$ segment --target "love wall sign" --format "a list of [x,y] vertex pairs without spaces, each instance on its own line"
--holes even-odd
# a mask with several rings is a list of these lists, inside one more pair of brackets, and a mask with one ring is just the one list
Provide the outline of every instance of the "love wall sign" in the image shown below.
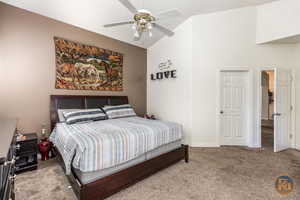
[[152,73],[151,76],[151,80],[155,80],[172,79],[177,78],[176,75],[177,70],[173,69],[174,70],[170,69],[173,67],[173,64],[171,60],[168,60],[165,62],[160,63],[158,67],[161,71],[156,73]]

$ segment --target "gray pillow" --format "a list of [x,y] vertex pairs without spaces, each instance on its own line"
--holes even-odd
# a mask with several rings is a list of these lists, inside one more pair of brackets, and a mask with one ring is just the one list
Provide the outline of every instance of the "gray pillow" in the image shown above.
[[65,121],[67,124],[84,123],[85,123],[93,121],[105,120],[106,118],[106,114],[99,108],[97,109],[83,109],[75,111],[69,112],[63,112],[64,118],[67,120]]
[[109,119],[114,119],[121,118],[132,117],[136,116],[136,114],[134,110],[130,104],[123,104],[125,105],[111,106],[106,106],[102,108],[103,110],[106,114]]
[[59,122],[65,122],[66,120],[63,114],[63,112],[67,112],[65,113],[81,110],[79,109],[58,109],[57,113],[58,113]]

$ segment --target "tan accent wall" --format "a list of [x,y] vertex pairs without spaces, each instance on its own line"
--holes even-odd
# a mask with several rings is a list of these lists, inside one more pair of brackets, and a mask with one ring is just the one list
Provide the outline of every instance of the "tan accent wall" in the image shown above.
[[[53,94],[72,95],[128,95],[130,103],[134,106],[138,114],[143,115],[146,111],[146,73],[147,53],[146,49],[141,48],[69,25],[61,22],[17,8],[8,5],[0,2],[0,117],[18,118],[18,127],[22,132],[40,131],[42,124],[46,124],[49,128],[49,95]],[[124,92],[85,91],[55,89],[55,56],[53,36],[60,37],[86,44],[97,46],[119,52],[124,54]]]

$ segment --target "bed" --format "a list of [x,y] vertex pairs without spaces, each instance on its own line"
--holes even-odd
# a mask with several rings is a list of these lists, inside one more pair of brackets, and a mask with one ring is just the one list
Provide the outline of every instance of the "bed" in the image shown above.
[[[79,96],[57,95],[50,95],[50,111],[51,127],[57,139],[56,151],[59,156],[62,165],[77,197],[81,200],[101,200],[173,164],[182,160],[188,161],[188,145],[182,145],[182,136],[176,123],[170,123],[153,120],[149,120],[138,117],[133,117],[121,119],[113,119],[74,125],[70,126],[63,123],[59,123],[58,109],[79,109],[98,108],[105,105],[121,105],[129,103],[127,96]],[[96,141],[100,140],[99,137],[106,137],[120,132],[128,138],[137,137],[142,133],[147,135],[147,141],[145,144],[135,138],[134,141],[138,141],[136,146],[131,146],[134,151],[130,157],[131,152],[127,152],[125,157],[121,155],[123,151],[116,147],[112,152],[103,144],[98,152],[92,146],[95,142],[95,147],[97,147]],[[59,141],[64,141],[60,138],[68,138],[68,133],[75,140],[69,143],[81,143],[76,139],[81,137],[92,138],[90,143],[82,142],[81,149],[89,150],[93,153],[82,153],[78,154],[79,150],[75,150],[77,156],[65,156],[66,152],[61,147],[66,147],[66,144],[59,145]],[[151,134],[155,129],[162,130],[166,129],[170,131],[160,131],[163,133],[160,140],[158,134]],[[93,161],[94,165],[85,166],[83,160]],[[99,160],[95,161],[94,151],[98,155],[103,156],[96,156]],[[110,160],[114,155],[119,155],[119,157]],[[124,142],[129,144],[130,140]],[[86,134],[91,132],[91,136]],[[118,146],[115,141],[114,146]],[[86,129],[90,130],[84,133]]]

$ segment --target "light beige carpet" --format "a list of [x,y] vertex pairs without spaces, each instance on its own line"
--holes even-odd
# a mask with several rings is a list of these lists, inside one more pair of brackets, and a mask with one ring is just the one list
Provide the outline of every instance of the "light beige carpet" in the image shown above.
[[[279,199],[294,200],[300,199],[300,152],[294,150],[290,150],[279,153],[274,153],[268,149],[261,152],[234,147],[223,147],[221,148],[195,148],[191,149],[191,159],[189,164],[181,162],[162,171],[107,199],[110,200],[275,200]],[[68,189],[68,183],[61,169],[55,159],[50,161],[42,162],[40,168],[35,171],[22,174],[17,176],[16,185],[16,200],[76,200],[72,190]],[[294,191],[287,196],[282,196],[276,191],[274,186],[275,180],[279,175],[288,173],[294,179],[295,185]]]
[[274,144],[274,133],[273,120],[262,120],[261,123],[262,142],[262,147],[267,148],[273,148]]

